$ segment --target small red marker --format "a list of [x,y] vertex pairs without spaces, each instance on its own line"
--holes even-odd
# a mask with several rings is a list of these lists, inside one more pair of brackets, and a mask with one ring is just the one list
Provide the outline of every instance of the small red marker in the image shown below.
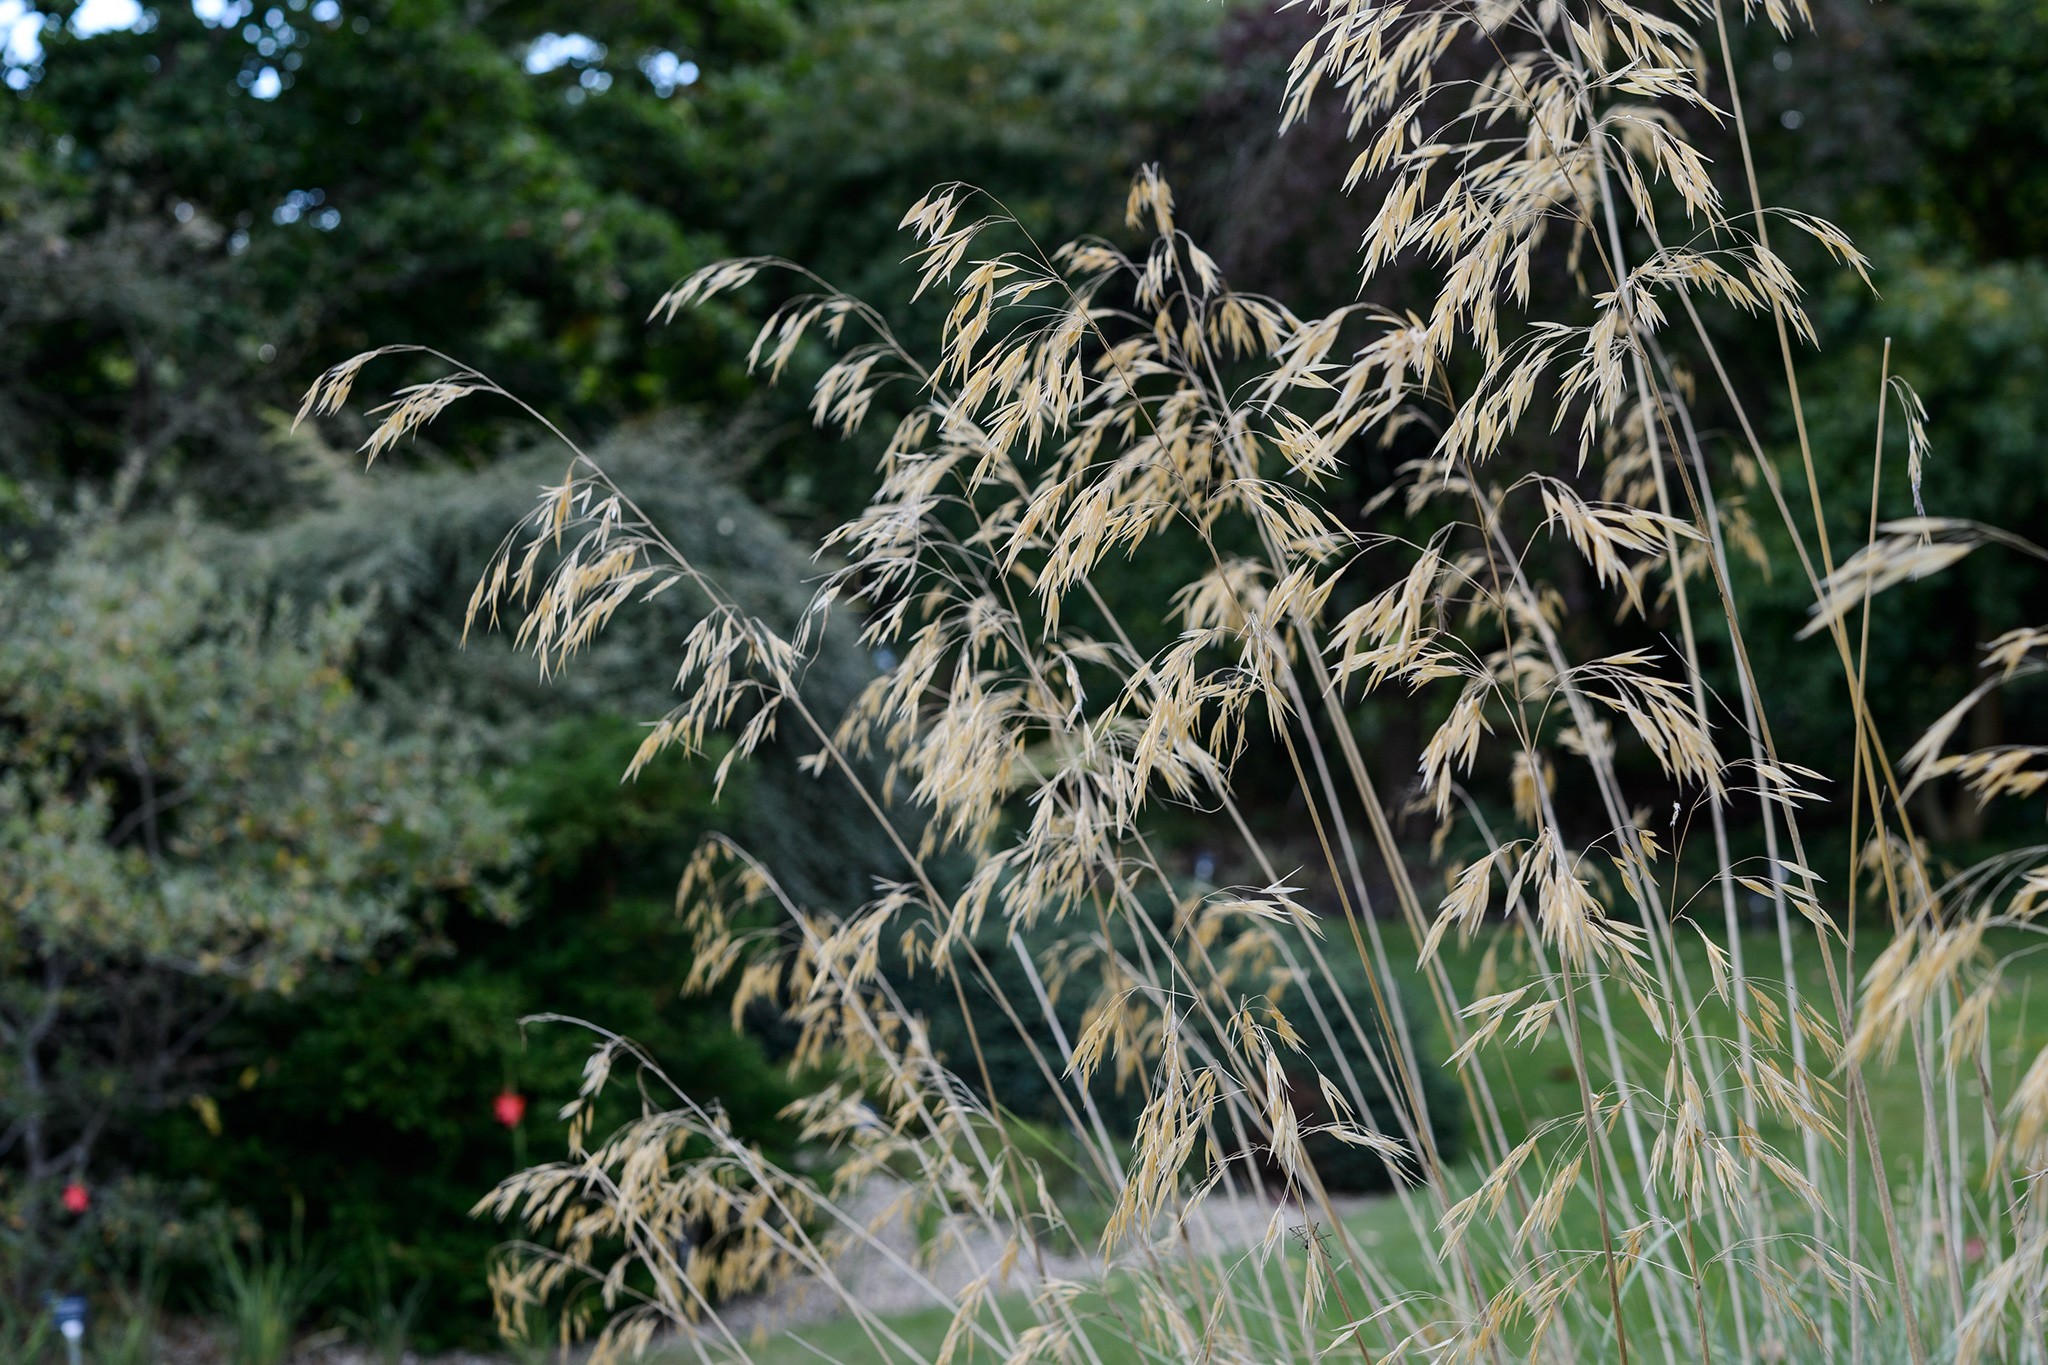
[[74,1178],[64,1186],[60,1198],[63,1208],[73,1215],[83,1215],[88,1209],[92,1198],[86,1186]]
[[493,1101],[492,1109],[495,1120],[508,1129],[517,1128],[522,1121],[527,1105],[526,1097],[514,1091],[507,1090],[498,1094]]

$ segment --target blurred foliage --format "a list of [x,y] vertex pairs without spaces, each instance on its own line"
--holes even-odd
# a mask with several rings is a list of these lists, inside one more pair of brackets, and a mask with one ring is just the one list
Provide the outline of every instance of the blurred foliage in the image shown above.
[[83,1230],[78,1210],[59,1207],[59,1185],[87,1182],[104,1145],[143,1117],[190,1104],[210,1124],[222,1058],[212,1034],[238,1001],[291,994],[338,964],[362,961],[453,906],[502,921],[513,909],[503,881],[518,852],[513,824],[484,794],[460,734],[423,716],[410,732],[395,730],[352,688],[345,666],[360,615],[339,606],[300,611],[229,588],[182,544],[184,528],[171,526],[162,537],[83,538],[48,566],[6,572],[0,597],[0,893],[0,1125],[17,1219],[14,1293],[33,1298]]
[[[10,171],[0,208],[12,260],[7,305],[37,325],[9,340],[10,391],[35,375],[42,425],[11,454],[7,476],[57,484],[152,475],[150,487],[200,493],[215,510],[245,518],[275,513],[279,488],[252,445],[267,406],[288,407],[313,372],[348,353],[399,339],[457,352],[573,425],[592,430],[635,410],[732,393],[729,354],[711,321],[655,332],[640,324],[661,289],[721,249],[695,196],[706,131],[690,92],[663,94],[632,64],[647,53],[681,48],[706,68],[764,56],[783,44],[790,23],[779,5],[742,0],[672,10],[649,5],[467,7],[443,0],[254,9],[232,0],[208,23],[185,5],[164,5],[144,31],[79,37],[49,26],[33,83],[0,103]],[[534,42],[586,25],[617,42],[623,70],[568,59],[540,76],[525,69]],[[221,423],[201,399],[225,387],[241,409]],[[469,424],[452,435],[487,452],[490,428]],[[611,82],[598,98],[578,82],[593,71]]]
[[781,254],[875,300],[893,298],[909,278],[897,225],[905,209],[940,180],[958,175],[1000,199],[1050,246],[1082,232],[1108,230],[1121,221],[1120,187],[1136,164],[1164,150],[1218,82],[1215,41],[1225,10],[1201,0],[1145,0],[1113,5],[1076,5],[1067,0],[870,0],[820,5],[786,63],[754,77],[748,114],[755,135],[745,147],[746,179],[733,210],[736,234],[748,250]]
[[[1766,31],[1749,33],[1750,105],[1764,195],[1836,218],[1872,259],[1873,291],[1799,240],[1783,244],[1815,289],[1822,348],[1801,358],[1801,387],[1830,542],[1837,564],[1865,542],[1883,350],[1892,341],[1891,372],[1909,380],[1927,406],[1932,447],[1921,495],[1928,515],[1976,520],[2040,540],[2048,522],[2048,239],[2039,206],[2048,202],[2048,86],[2048,11],[2020,0],[1922,0],[1871,8],[1841,0],[1818,8],[1818,31],[1782,43]],[[1900,750],[1975,681],[1980,643],[2048,611],[2048,577],[2037,562],[2002,551],[1977,555],[1931,581],[1887,594],[1875,603],[1870,626],[1870,703],[1880,731]],[[1793,642],[1812,595],[1765,488],[1746,495],[1770,557],[1770,579],[1737,558],[1759,610],[1748,630],[1757,669],[1781,704],[1787,755],[1807,761],[1848,752],[1854,735],[1840,672],[1825,641]],[[1923,832],[1964,852],[1975,841],[2014,834],[1960,790],[1937,782],[1915,804]],[[1969,743],[1981,747],[2048,730],[2048,694],[2020,688],[1973,715]],[[1816,559],[1819,553],[1789,404],[1759,414],[1764,438]],[[1879,518],[1914,516],[1901,414],[1895,403],[1887,425]],[[1784,385],[1778,356],[1751,338],[1731,355],[1757,393]],[[1739,441],[1731,418],[1718,414],[1720,447]]]
[[[220,1100],[218,1135],[190,1114],[167,1115],[150,1130],[150,1161],[160,1169],[198,1177],[269,1227],[284,1227],[293,1197],[306,1199],[323,1262],[335,1274],[326,1299],[353,1306],[391,1285],[427,1284],[415,1335],[429,1345],[475,1338],[490,1316],[481,1268],[503,1230],[467,1215],[490,1183],[559,1141],[552,1115],[575,1094],[590,1035],[571,1023],[518,1024],[527,1014],[571,1015],[641,1041],[699,1093],[723,1103],[739,1129],[787,1159],[786,1133],[774,1116],[795,1090],[754,1041],[731,1030],[720,1003],[679,998],[675,973],[688,948],[671,906],[672,870],[695,836],[731,813],[712,810],[699,775],[679,763],[659,766],[630,788],[616,781],[639,736],[627,722],[598,718],[553,727],[507,793],[538,840],[529,918],[514,926],[475,916],[447,921],[436,938],[379,960],[371,969],[241,1013],[221,1036],[244,1069],[241,1082]],[[492,1098],[508,1089],[529,1101],[524,1123],[510,1131],[493,1116]]]

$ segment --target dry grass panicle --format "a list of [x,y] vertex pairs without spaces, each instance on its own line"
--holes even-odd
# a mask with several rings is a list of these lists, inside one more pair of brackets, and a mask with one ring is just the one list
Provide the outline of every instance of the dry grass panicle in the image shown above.
[[[1719,461],[1700,445],[1695,372],[1745,433],[1765,396],[1730,389],[1704,314],[1727,309],[1775,332],[1790,378],[1815,329],[1772,231],[1808,233],[1850,270],[1868,265],[1837,228],[1757,201],[1747,161],[1715,165],[1687,140],[1689,117],[1741,124],[1727,25],[1755,15],[1789,32],[1804,6],[1497,0],[1471,5],[1311,0],[1319,27],[1290,66],[1282,121],[1338,100],[1360,149],[1345,185],[1379,195],[1361,271],[1426,261],[1430,296],[1311,318],[1233,288],[1179,224],[1167,180],[1149,168],[1130,187],[1127,238],[1042,249],[1004,207],[959,184],[938,188],[907,212],[920,293],[950,300],[931,356],[897,336],[882,312],[811,277],[763,323],[750,360],[773,381],[810,340],[835,355],[812,394],[817,424],[849,433],[899,401],[869,505],[830,535],[813,610],[794,639],[745,614],[580,451],[479,584],[472,621],[517,616],[519,636],[552,672],[634,601],[686,584],[707,606],[678,663],[678,698],[633,763],[729,733],[728,765],[778,736],[868,804],[904,871],[863,906],[799,906],[741,849],[707,845],[678,898],[699,942],[689,984],[788,1015],[800,1064],[831,1062],[840,1078],[791,1114],[835,1159],[830,1177],[777,1168],[617,1038],[594,1055],[569,1159],[510,1179],[482,1207],[531,1231],[493,1276],[508,1327],[547,1303],[620,1350],[677,1330],[701,1359],[748,1358],[721,1307],[793,1275],[840,1294],[878,1359],[1412,1360],[2042,1360],[2048,1055],[1995,1091],[1985,1034],[2003,929],[2033,929],[2048,898],[2048,852],[2019,852],[1978,878],[1938,878],[1904,800],[1917,783],[1959,777],[1984,799],[2038,797],[2048,750],[1949,751],[1967,708],[2042,662],[2048,632],[2017,630],[1991,644],[1985,683],[1896,761],[1866,722],[1856,641],[1872,598],[1978,550],[2041,553],[2005,534],[1924,516],[1879,527],[1844,561],[1809,520],[1761,445]],[[1768,698],[1748,671],[1727,548],[1762,553],[1746,503],[1760,480],[1814,594],[1810,634],[1844,671],[1859,742],[1834,784],[1853,811],[1847,850],[1810,847],[1800,824],[1819,782],[1777,754]],[[1001,1015],[1058,1101],[1080,1173],[1113,1212],[1099,1241],[1074,1229],[1043,1164],[993,1111],[982,1049],[941,1057],[881,964],[893,952]],[[1423,1255],[1408,1271],[1365,1252],[1337,1212],[1309,1142],[1322,1136],[1384,1160]],[[1239,809],[1236,765],[1254,741],[1290,764],[1320,852],[1311,893]],[[1161,803],[1197,804],[1234,830],[1254,885],[1192,891],[1147,835]],[[954,1324],[931,1355],[836,1280],[839,1251],[856,1243],[898,1259]],[[1618,614],[1662,613],[1669,648],[1574,658],[1551,574],[1571,554]],[[815,633],[835,609],[896,659],[840,717],[814,714],[797,685]],[[1427,906],[1396,843],[1386,794],[1408,789],[1488,847]],[[1472,1112],[1476,1165],[1449,1165],[1437,1148],[1418,1026],[1394,1008],[1396,977],[1417,979]],[[1283,1195],[1326,1232],[1287,1252],[1277,1218],[1258,1255],[1218,1256],[1202,1227],[1216,1192]],[[1348,721],[1363,696],[1420,693],[1440,716],[1415,772],[1381,772]],[[1577,1106],[1511,1134],[1496,1064],[1545,1039],[1567,1049]],[[1142,645],[1103,585],[1169,544],[1199,561],[1172,599],[1174,636]],[[1353,449],[1398,436],[1418,453],[1358,525],[1318,499]],[[855,1211],[854,1190],[884,1172],[948,1232],[906,1259]],[[1442,949],[1492,923],[1513,943],[1519,974],[1464,999]],[[401,395],[368,447],[373,455],[488,379],[464,369]],[[1927,1138],[1875,1126],[1868,1075],[1887,1063],[1916,1069]],[[662,300],[661,317],[795,267],[754,259],[709,266]],[[644,1118],[594,1143],[588,1104],[624,1062],[650,1097]],[[1896,932],[1864,962],[1837,911],[1863,888]],[[1698,828],[1713,867],[1702,892],[1674,905],[1674,836]],[[1772,909],[1783,962],[1745,962],[1738,893]],[[1712,697],[1697,645],[1703,615],[1735,644],[1733,694]],[[1110,1079],[1142,1100],[1134,1137],[1118,1140],[1098,1104]],[[1500,838],[1467,788],[1494,773],[1521,828]],[[1914,497],[1928,443],[1917,398],[1880,380],[1907,422]],[[1683,809],[1652,817],[1630,752],[1648,756]],[[1105,1278],[1084,1283],[1032,1270],[1078,1249],[1099,1256]],[[1727,826],[1737,816],[1762,824],[1769,862],[1737,861]],[[308,413],[342,403],[365,356],[316,383]],[[1439,78],[1453,48],[1492,56],[1478,81]],[[1598,830],[1559,818],[1561,784],[1601,814]],[[1818,939],[1823,988],[1789,970],[1802,939]],[[1958,1119],[1957,1072],[1984,1086],[1981,1115]],[[1030,989],[1004,992],[990,955],[1015,956]],[[938,1256],[972,1260],[966,1290],[939,1284]],[[1053,1006],[1062,991],[1089,997],[1075,1035]],[[1401,517],[1426,510],[1439,530],[1417,545]]]

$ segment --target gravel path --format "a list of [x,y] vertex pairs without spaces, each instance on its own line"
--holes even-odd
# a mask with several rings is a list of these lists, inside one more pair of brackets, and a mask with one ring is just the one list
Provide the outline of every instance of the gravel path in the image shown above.
[[[856,1247],[833,1264],[832,1274],[850,1298],[876,1313],[891,1314],[947,1305],[978,1277],[998,1271],[1005,1247],[1002,1239],[964,1218],[942,1222],[920,1255],[919,1241],[904,1206],[905,1187],[877,1179],[847,1201],[847,1213],[873,1229],[878,1246]],[[1202,1202],[1186,1227],[1187,1240],[1198,1253],[1218,1257],[1262,1242],[1277,1213],[1283,1231],[1322,1217],[1254,1196],[1214,1193]],[[756,1331],[772,1333],[837,1317],[846,1312],[840,1294],[821,1276],[805,1276],[767,1293],[729,1304],[720,1313],[731,1334],[745,1342]],[[1040,1265],[1027,1256],[1018,1257],[997,1292],[1029,1292],[1047,1280],[1090,1281],[1106,1272],[1099,1256],[1050,1255]],[[1365,1196],[1337,1196],[1332,1201],[1340,1218],[1366,1205]]]

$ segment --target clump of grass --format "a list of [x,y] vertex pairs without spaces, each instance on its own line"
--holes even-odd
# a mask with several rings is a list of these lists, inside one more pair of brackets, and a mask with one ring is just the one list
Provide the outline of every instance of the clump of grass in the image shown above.
[[33,1362],[43,1359],[46,1352],[59,1340],[52,1316],[42,1304],[27,1309],[6,1296],[0,1295],[0,1349],[4,1349],[6,1359]]
[[[1774,233],[1801,232],[1858,273],[1867,263],[1830,224],[1758,201],[1721,5],[1319,1],[1320,30],[1290,69],[1284,118],[1339,97],[1361,147],[1350,181],[1380,198],[1361,271],[1424,266],[1405,310],[1357,305],[1317,318],[1233,289],[1178,223],[1168,183],[1149,169],[1130,188],[1127,246],[1089,239],[1045,252],[1002,204],[944,185],[909,210],[921,292],[953,299],[930,356],[900,339],[879,311],[775,260],[728,261],[697,273],[663,301],[665,316],[791,270],[803,292],[771,313],[752,358],[774,380],[811,337],[844,349],[813,390],[818,423],[853,433],[893,385],[910,406],[887,440],[870,506],[825,539],[829,570],[794,630],[749,615],[580,450],[477,586],[470,623],[518,612],[518,636],[553,673],[636,599],[679,588],[704,607],[681,652],[676,707],[656,721],[632,766],[730,734],[719,775],[778,735],[867,803],[904,870],[862,906],[798,905],[745,849],[708,842],[678,890],[698,943],[687,984],[779,1007],[798,1029],[797,1064],[840,1067],[791,1117],[839,1157],[827,1179],[773,1165],[627,1041],[606,1035],[590,1062],[566,1161],[522,1172],[483,1205],[535,1231],[493,1273],[507,1331],[550,1303],[599,1319],[607,1352],[680,1330],[703,1356],[749,1358],[721,1305],[791,1275],[836,1293],[878,1359],[1452,1360],[2041,1360],[2048,1219],[2036,1177],[2048,1154],[2048,1051],[2001,1086],[1986,1043],[2005,945],[2048,907],[2048,848],[1942,878],[1906,803],[1916,783],[1953,777],[1989,798],[2038,796],[2048,749],[1947,752],[1967,707],[2048,660],[2048,628],[2000,636],[1985,684],[1895,762],[1862,701],[1871,600],[1983,548],[2040,554],[2014,536],[1932,518],[1878,525],[1889,402],[1906,412],[1912,485],[1927,453],[1917,401],[1878,373],[1870,524],[1846,560],[1831,545],[1796,388],[1800,348],[1816,337]],[[1770,698],[1748,668],[1727,490],[1760,479],[1811,589],[1819,665],[1840,668],[1857,735],[1837,774],[1848,839],[1808,837],[1818,780],[1777,751]],[[885,943],[969,1002],[991,1000],[1059,1100],[1077,1166],[1111,1211],[1099,1236],[1078,1234],[1049,1190],[1043,1154],[1011,1139],[981,1045],[941,1057],[881,966]],[[1311,1153],[1311,1138],[1374,1154],[1427,1258],[1402,1279],[1354,1242]],[[851,1246],[890,1258],[952,1316],[943,1344],[922,1350],[834,1277]],[[806,656],[834,612],[898,660],[841,715],[820,715],[800,684]],[[1245,885],[1191,892],[1147,834],[1161,806],[1198,807],[1231,833]],[[1316,864],[1300,871],[1243,811],[1237,767],[1251,753],[1293,776]],[[1416,694],[1430,715],[1415,769],[1386,772],[1353,725],[1366,696]],[[1770,329],[1786,371],[1783,395],[1739,391],[1706,319],[1715,308]],[[1475,1166],[1452,1167],[1435,1142],[1423,1030],[1449,1046],[1474,1128]],[[852,1209],[851,1194],[886,1171],[937,1232],[907,1261]],[[1468,849],[1427,904],[1393,825],[1406,796]],[[373,457],[467,394],[504,391],[462,369],[400,395],[366,445]],[[1358,520],[1331,513],[1321,495],[1372,440],[1411,456]],[[1119,614],[1121,562],[1186,566],[1163,636]],[[1598,595],[1645,643],[1587,657],[1563,621],[1561,580]],[[1562,1050],[1565,1110],[1523,1115],[1496,1080],[1536,1046]],[[1285,1200],[1252,1252],[1226,1256],[1206,1224],[1219,1193]],[[591,1134],[591,1103],[622,1064],[664,1102],[613,1135]],[[1880,1130],[1870,1080],[1895,1064],[1915,1077],[1921,1131]],[[1443,949],[1484,931],[1512,944],[1474,998],[1446,968]],[[1785,474],[1755,434],[1760,405],[1784,401],[1801,435]],[[1776,961],[1746,958],[1738,896],[1770,906]],[[1739,153],[1716,167],[1687,138],[1699,117],[1728,118]],[[1703,617],[1731,644],[1721,707],[1700,651]],[[1106,1085],[1143,1101],[1128,1144],[1103,1121]],[[317,382],[307,412],[345,402],[366,355]],[[1079,1280],[1032,1269],[1086,1245],[1099,1273]],[[1018,956],[1030,991],[1004,993],[990,955]],[[1741,438],[1731,460],[1703,441],[1707,410]],[[1874,957],[1855,929],[1871,905],[1889,929]],[[1735,818],[1760,831],[1764,858],[1737,855]],[[1075,1033],[1053,1007],[1065,991],[1089,1001]],[[1410,1022],[1396,1002],[1412,979],[1428,1009]],[[1805,16],[1762,0],[1781,32]],[[1822,981],[1793,970],[1816,943]]]
[[98,1340],[91,1356],[96,1365],[155,1365],[159,1350],[160,1312],[165,1279],[160,1261],[151,1256],[145,1259],[134,1282],[116,1284],[113,1295],[113,1314],[95,1333]]
[[308,1257],[295,1229],[288,1247],[268,1248],[260,1238],[240,1250],[225,1231],[220,1235],[215,1247],[213,1307],[229,1365],[281,1365],[296,1347],[299,1327],[330,1274]]
[[388,1263],[380,1257],[374,1263],[367,1305],[359,1312],[344,1312],[341,1316],[343,1327],[383,1365],[401,1365],[405,1358],[428,1286],[426,1277],[419,1278],[401,1298],[394,1295]]
[[101,1331],[102,1342],[93,1349],[92,1358],[96,1365],[153,1365],[158,1357],[158,1326],[153,1314],[126,1313]]

